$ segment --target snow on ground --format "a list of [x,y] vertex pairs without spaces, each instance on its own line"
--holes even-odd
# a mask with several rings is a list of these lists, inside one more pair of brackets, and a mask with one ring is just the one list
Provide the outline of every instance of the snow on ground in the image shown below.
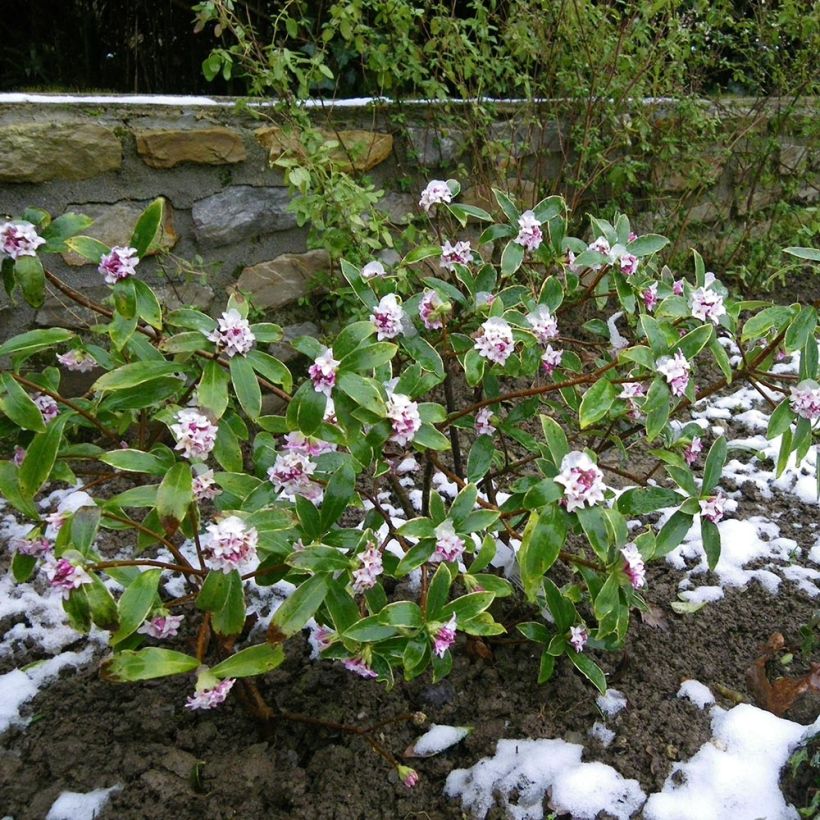
[[612,717],[616,715],[627,706],[627,698],[623,693],[616,689],[609,688],[603,695],[599,695],[596,699],[596,703],[602,713],[608,717]]
[[431,728],[423,735],[416,740],[412,747],[413,755],[423,757],[435,755],[458,743],[472,731],[471,727],[463,726],[454,726],[435,724],[431,724]]
[[123,786],[119,784],[106,789],[98,789],[88,793],[62,792],[53,804],[46,816],[46,820],[92,820],[99,815],[112,796],[122,790]]
[[689,679],[682,682],[677,694],[677,698],[687,699],[697,706],[701,710],[710,705],[715,704],[715,699],[710,689],[703,684],[695,680]]

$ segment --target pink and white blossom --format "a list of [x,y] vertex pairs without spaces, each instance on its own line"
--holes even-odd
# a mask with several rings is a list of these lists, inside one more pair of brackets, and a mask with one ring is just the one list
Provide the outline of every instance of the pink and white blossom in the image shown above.
[[81,567],[75,565],[65,558],[44,561],[43,570],[51,586],[62,591],[64,597],[68,597],[71,591],[84,585],[92,583],[92,577]]
[[499,317],[491,317],[482,324],[476,337],[474,347],[482,357],[501,366],[505,364],[514,349],[514,341],[511,327],[507,321]]
[[622,385],[622,389],[619,395],[619,398],[626,400],[629,406],[629,413],[630,417],[637,420],[640,416],[641,411],[637,404],[636,399],[645,397],[646,391],[644,385],[639,382],[627,382]]
[[387,399],[387,417],[391,422],[393,431],[390,439],[403,447],[413,439],[420,428],[422,423],[419,413],[418,404],[407,396],[399,393],[393,393]]
[[790,406],[793,412],[812,423],[820,419],[820,384],[811,379],[806,379],[790,389]]
[[333,637],[335,633],[333,630],[323,625],[314,623],[310,624],[310,631],[308,637],[308,642],[311,647],[311,658],[315,659],[319,657],[321,653],[331,646]]
[[426,289],[423,294],[419,303],[419,315],[426,329],[430,330],[441,329],[444,324],[444,318],[450,311],[451,307],[449,303],[441,299],[437,291],[433,289]]
[[675,296],[684,296],[684,279],[678,279],[673,282],[672,291]]
[[702,287],[693,291],[691,297],[691,308],[692,316],[702,321],[710,321],[717,326],[721,317],[727,313],[723,302],[723,297],[718,293],[710,288]]
[[642,296],[645,306],[648,311],[653,312],[659,301],[658,294],[658,283],[653,283],[643,291]]
[[93,357],[88,352],[78,349],[73,349],[64,354],[58,354],[56,358],[60,364],[70,371],[81,372],[87,372],[93,370],[97,365]]
[[637,257],[630,253],[627,252],[622,254],[619,260],[620,269],[624,276],[629,277],[633,275],[637,270],[639,266],[639,261]]
[[290,450],[277,454],[273,467],[268,468],[268,476],[277,491],[281,491],[290,496],[301,495],[306,496],[310,494],[309,487],[312,483],[310,477],[317,467],[305,453]]
[[492,307],[497,297],[495,294],[485,291],[478,291],[475,296],[476,307],[480,309],[484,308],[488,309]]
[[366,679],[374,679],[378,677],[378,674],[366,663],[364,659],[359,657],[360,658],[349,658],[344,660],[343,664],[346,669]]
[[716,524],[722,520],[724,515],[726,498],[720,493],[706,499],[702,499],[699,503],[702,517]]
[[691,365],[682,352],[678,350],[673,357],[666,356],[659,359],[656,364],[657,371],[665,377],[674,396],[683,396],[689,382]]
[[561,463],[559,473],[553,480],[564,487],[564,501],[568,512],[587,506],[592,506],[604,500],[604,492],[606,487],[603,481],[603,473],[586,453],[579,451],[572,451],[564,456]]
[[108,284],[113,285],[122,280],[135,275],[135,269],[140,261],[137,250],[131,247],[112,247],[110,252],[102,257],[97,270],[104,276],[104,281]]
[[375,260],[364,265],[361,270],[360,274],[363,279],[368,280],[379,277],[383,277],[386,276],[386,271],[382,262]]
[[382,556],[377,544],[372,543],[358,556],[360,563],[359,567],[352,572],[353,581],[352,590],[354,594],[361,594],[376,585],[377,579],[383,572]]
[[475,429],[476,435],[492,435],[496,432],[496,428],[491,424],[492,410],[488,407],[483,407],[476,413],[475,424]]
[[533,210],[527,210],[522,213],[518,220],[519,230],[514,242],[522,246],[528,251],[532,252],[538,249],[543,242],[542,223],[536,219]]
[[542,367],[546,374],[550,375],[554,372],[556,368],[560,366],[562,362],[564,351],[561,349],[553,349],[551,345],[547,345],[546,349],[541,358]]
[[435,550],[430,559],[430,563],[448,562],[452,562],[460,560],[465,548],[465,543],[463,539],[458,536],[454,528],[452,521],[446,519],[435,528],[436,545]]
[[686,462],[690,467],[697,462],[699,457],[703,450],[703,446],[701,438],[695,435],[685,449],[683,455]]
[[47,425],[59,415],[59,406],[55,400],[50,396],[38,393],[31,397],[43,416],[43,420]]
[[211,468],[193,477],[192,487],[194,498],[199,501],[211,500],[221,494],[222,490],[216,485],[214,477],[214,472]]
[[216,328],[207,335],[207,339],[215,343],[218,351],[223,352],[230,358],[236,355],[245,355],[251,350],[255,342],[255,336],[251,330],[249,322],[236,309],[232,308],[222,313]]
[[448,622],[440,627],[436,632],[433,639],[433,651],[438,657],[442,658],[455,642],[457,621],[455,613],[453,614]]
[[609,241],[603,236],[598,236],[593,242],[588,245],[588,250],[594,251],[609,258],[611,254],[611,247]]
[[573,251],[568,249],[566,252],[566,262],[568,269],[572,272],[577,273],[579,268],[575,265],[576,255]]
[[317,457],[323,454],[336,451],[337,445],[315,437],[307,437],[300,431],[294,431],[285,435],[284,439],[283,450],[287,452],[293,452],[312,457]]
[[215,685],[205,688],[197,688],[194,695],[189,697],[186,704],[186,708],[193,710],[209,710],[218,706],[224,702],[235,682],[235,678],[226,678]]
[[455,264],[468,265],[473,261],[473,259],[470,241],[459,241],[453,246],[448,240],[441,247],[440,267],[453,272]]
[[229,516],[206,527],[207,534],[203,540],[202,548],[205,559],[210,568],[220,570],[226,574],[243,567],[257,559],[258,532],[254,527],[248,527],[238,516]]
[[8,545],[11,550],[20,554],[35,557],[43,557],[48,555],[54,550],[54,545],[52,541],[44,537],[29,538],[23,537],[17,537],[9,540]]
[[588,640],[588,631],[584,625],[576,625],[570,627],[570,636],[569,641],[571,645],[576,652],[582,652]]
[[452,193],[446,181],[440,180],[431,180],[423,191],[418,205],[428,214],[433,205],[443,203],[450,203],[452,200]]
[[528,314],[526,318],[529,325],[531,326],[536,337],[541,344],[545,344],[559,337],[558,322],[546,305],[540,304],[536,309]]
[[153,638],[161,640],[167,638],[174,637],[178,634],[179,628],[184,619],[184,615],[173,615],[165,613],[157,615],[143,623],[137,630],[138,633],[145,634]]
[[336,381],[336,375],[340,361],[334,358],[332,349],[326,348],[324,352],[314,360],[314,362],[309,368],[308,373],[313,383],[314,389],[317,392],[323,393],[329,398]]
[[378,340],[390,339],[394,338],[402,333],[403,322],[405,321],[405,313],[396,295],[391,293],[384,296],[373,310],[371,320],[377,332]]
[[645,571],[644,560],[635,544],[629,544],[620,550],[625,562],[624,570],[633,588],[638,589],[642,588],[645,584]]
[[169,426],[177,442],[175,449],[181,451],[184,457],[190,460],[205,460],[214,447],[218,430],[218,426],[212,423],[208,418],[192,408],[186,408],[179,411],[176,416],[176,423]]
[[397,767],[397,771],[399,778],[405,787],[410,788],[414,788],[418,783],[420,778],[418,772],[414,769],[405,765],[399,764]]
[[23,220],[12,222],[6,222],[0,225],[0,255],[16,260],[22,256],[36,256],[37,249],[47,241],[38,235],[33,224]]

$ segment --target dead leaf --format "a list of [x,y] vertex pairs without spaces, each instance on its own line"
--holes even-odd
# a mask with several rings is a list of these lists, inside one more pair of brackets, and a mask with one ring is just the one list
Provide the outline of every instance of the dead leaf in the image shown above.
[[664,631],[668,631],[668,623],[664,614],[661,608],[653,604],[649,604],[647,611],[640,610],[641,621],[651,627],[657,629]]

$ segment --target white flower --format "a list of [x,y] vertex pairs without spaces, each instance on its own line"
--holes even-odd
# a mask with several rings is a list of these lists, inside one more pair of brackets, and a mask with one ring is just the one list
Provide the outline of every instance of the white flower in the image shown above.
[[648,311],[653,312],[659,301],[658,294],[658,284],[654,281],[650,286],[643,291],[642,296],[646,307]]
[[93,357],[85,351],[77,349],[73,349],[64,354],[57,354],[57,359],[59,363],[71,371],[82,372],[87,372],[94,369],[97,365]]
[[723,301],[723,297],[715,291],[705,287],[701,287],[693,291],[691,297],[691,306],[692,316],[703,321],[710,321],[716,325],[719,323],[719,318],[727,313]]
[[387,274],[383,265],[380,261],[371,261],[365,265],[361,270],[361,277],[366,280],[376,277],[382,277]]
[[470,241],[458,241],[454,246],[447,240],[441,247],[440,267],[444,268],[450,271],[454,270],[456,264],[468,265],[473,259]]
[[181,624],[184,619],[184,615],[175,615],[165,614],[163,615],[158,615],[142,624],[137,630],[138,633],[145,634],[156,639],[163,639],[176,636]]
[[519,232],[514,241],[518,244],[523,246],[528,251],[532,252],[538,249],[542,242],[543,236],[541,227],[542,223],[537,220],[532,210],[527,210],[521,214],[518,220]]
[[419,303],[419,315],[426,329],[430,330],[442,328],[444,323],[444,315],[449,312],[450,306],[448,302],[443,301],[435,290],[426,288]]
[[593,506],[604,499],[605,486],[602,472],[586,453],[579,451],[573,451],[563,456],[559,473],[553,481],[564,486],[564,497],[567,511],[571,512],[584,506]]
[[701,512],[701,516],[715,524],[722,520],[724,514],[724,510],[726,498],[720,493],[699,502]]
[[474,347],[482,357],[502,366],[513,352],[514,342],[511,328],[507,321],[499,317],[491,317],[482,324],[478,335],[475,341]]
[[674,357],[665,356],[658,360],[656,364],[657,371],[665,377],[671,389],[672,394],[676,396],[683,396],[689,381],[690,371],[691,366],[682,351],[677,350]]
[[250,351],[254,344],[255,338],[246,319],[242,317],[238,310],[232,308],[224,312],[218,322],[218,327],[208,334],[207,338],[216,344],[218,351],[224,351],[230,359],[237,354],[244,355]]
[[632,276],[637,271],[639,264],[638,258],[629,252],[622,254],[619,260],[621,271],[627,277]]
[[438,657],[442,658],[455,642],[456,637],[457,619],[455,614],[452,614],[448,622],[440,627],[435,633],[433,651]]
[[283,491],[288,495],[305,495],[304,489],[310,484],[310,477],[317,467],[304,452],[290,450],[283,453],[278,453],[274,464],[268,471],[268,476],[277,491]]
[[398,297],[394,294],[386,294],[380,301],[371,314],[371,320],[377,332],[378,340],[390,339],[394,338],[402,333],[402,325],[405,318],[405,313],[399,302]]
[[223,492],[215,485],[214,473],[212,469],[209,469],[193,477],[193,494],[196,501],[211,500]]
[[575,651],[579,652],[583,651],[588,639],[588,633],[584,625],[578,626],[570,626],[570,637],[569,641]]
[[609,257],[611,252],[611,247],[609,241],[604,236],[600,236],[593,241],[593,242],[589,244],[588,249],[599,253],[605,256]]
[[208,525],[206,529],[208,534],[203,541],[203,551],[206,561],[210,567],[228,573],[256,560],[258,536],[257,530],[253,527],[247,527],[238,516],[230,516],[217,523]]
[[176,416],[177,423],[169,426],[177,442],[175,449],[182,451],[183,456],[191,460],[204,460],[214,448],[219,426],[214,424],[205,416],[199,413],[196,409],[188,408],[179,411]]
[[553,349],[551,345],[547,345],[546,349],[541,358],[543,368],[547,375],[551,375],[557,367],[561,365],[564,351],[560,349]]
[[6,222],[0,225],[0,254],[15,260],[22,256],[36,256],[36,249],[47,241],[38,235],[34,225],[26,221]]
[[359,556],[360,566],[352,572],[353,578],[352,590],[354,594],[360,594],[376,585],[378,576],[383,573],[382,556],[378,547],[375,543],[371,543]]
[[404,394],[392,393],[387,399],[387,415],[392,424],[393,430],[391,440],[402,446],[411,441],[421,426],[421,421],[417,403]]
[[790,389],[791,396],[789,400],[791,408],[797,415],[813,423],[820,419],[820,384],[811,379],[807,379],[800,382],[797,386]]
[[535,311],[529,313],[526,318],[528,323],[533,329],[535,335],[540,343],[545,344],[559,336],[558,324],[556,319],[545,305],[539,304]]
[[99,272],[104,276],[104,281],[108,284],[113,285],[124,279],[135,275],[135,268],[139,261],[136,249],[129,247],[113,247],[110,252],[102,257],[98,267]]
[[92,583],[92,579],[82,567],[74,565],[64,558],[55,559],[47,557],[42,568],[51,586],[62,591],[64,597],[68,597],[71,591],[83,585]]
[[308,372],[316,392],[324,393],[329,398],[336,381],[336,374],[340,361],[334,358],[332,349],[326,348],[324,352],[314,360],[314,362],[309,368]]
[[224,702],[228,694],[235,682],[234,678],[228,678],[209,688],[197,688],[194,695],[189,697],[186,704],[186,708],[193,710],[199,709],[206,710],[212,709]]
[[475,429],[476,435],[492,435],[496,432],[496,428],[491,424],[492,410],[488,407],[483,407],[476,413],[475,424]]
[[450,203],[452,200],[452,193],[445,180],[431,180],[422,193],[420,198],[419,205],[425,212],[429,213],[430,209],[434,204],[445,203]]
[[460,559],[464,551],[465,543],[456,533],[452,521],[446,519],[435,528],[436,544],[435,551],[430,559],[430,563],[435,563],[443,561],[452,562]]
[[692,438],[690,443],[684,451],[684,458],[689,467],[697,461],[703,449],[702,441],[700,437],[696,436]]
[[50,396],[37,393],[32,398],[34,403],[41,412],[45,424],[48,424],[59,415],[59,406],[55,400]]
[[624,570],[633,588],[637,589],[642,588],[645,584],[645,568],[643,558],[635,544],[630,544],[620,550],[625,562]]

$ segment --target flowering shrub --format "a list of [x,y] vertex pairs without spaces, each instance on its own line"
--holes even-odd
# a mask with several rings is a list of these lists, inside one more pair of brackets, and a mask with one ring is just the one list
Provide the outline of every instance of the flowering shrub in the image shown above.
[[[297,385],[289,369],[262,348],[283,338],[276,324],[248,322],[248,304],[234,294],[219,321],[189,307],[167,311],[135,271],[163,224],[161,199],[144,211],[128,248],[110,248],[79,234],[90,222],[72,213],[55,220],[38,210],[2,227],[4,284],[34,305],[42,304],[46,282],[95,311],[101,320],[87,339],[61,328],[28,331],[0,345],[12,366],[0,374],[0,405],[11,458],[0,463],[0,492],[31,526],[14,544],[13,574],[24,582],[38,570],[62,595],[70,625],[84,633],[94,624],[110,633],[104,676],[118,682],[197,673],[188,709],[212,709],[228,698],[236,680],[258,712],[275,716],[250,679],[280,665],[285,641],[308,626],[319,656],[366,678],[446,676],[461,633],[480,639],[505,633],[496,600],[523,592],[533,615],[516,629],[541,648],[539,681],[547,681],[563,656],[603,692],[607,684],[590,651],[618,649],[625,641],[632,609],[644,609],[645,565],[674,549],[697,521],[711,567],[718,560],[724,499],[717,489],[728,446],[716,438],[704,459],[701,427],[684,421],[691,404],[741,377],[777,399],[768,434],[783,437],[777,468],[805,455],[820,424],[816,309],[735,301],[694,253],[694,282],[674,277],[657,256],[668,241],[659,235],[635,236],[625,215],[611,223],[592,218],[592,243],[568,235],[564,200],[551,196],[523,214],[504,193],[495,192],[502,223],[481,209],[456,203],[460,186],[453,180],[429,184],[419,204],[436,223],[441,243],[419,246],[389,273],[377,264],[341,267],[367,318],[349,323],[329,344],[304,336],[292,343],[311,363]],[[43,266],[41,256],[69,249],[96,263],[112,294],[106,305],[90,303]],[[292,591],[273,614],[263,639],[247,615],[251,591],[285,581]],[[76,483],[78,467],[101,466],[95,479],[66,497],[56,512],[45,516],[36,502],[50,482]],[[99,370],[86,396],[66,397],[52,357],[68,370]],[[643,477],[622,467],[631,453],[646,446],[658,463]],[[781,353],[801,353],[799,378],[780,373],[774,362]],[[100,530],[130,532],[133,547],[113,554]],[[662,526],[628,527],[630,520],[669,508],[674,510]],[[474,248],[456,233],[470,221],[489,223]],[[599,313],[569,336],[566,317],[589,306]],[[195,652],[166,647],[184,629],[197,634]],[[285,408],[281,415],[262,414],[263,392],[277,395]],[[167,591],[172,577],[184,582],[183,595]],[[116,486],[95,498],[87,492],[115,480]],[[621,492],[612,488],[613,475],[633,485]]]

